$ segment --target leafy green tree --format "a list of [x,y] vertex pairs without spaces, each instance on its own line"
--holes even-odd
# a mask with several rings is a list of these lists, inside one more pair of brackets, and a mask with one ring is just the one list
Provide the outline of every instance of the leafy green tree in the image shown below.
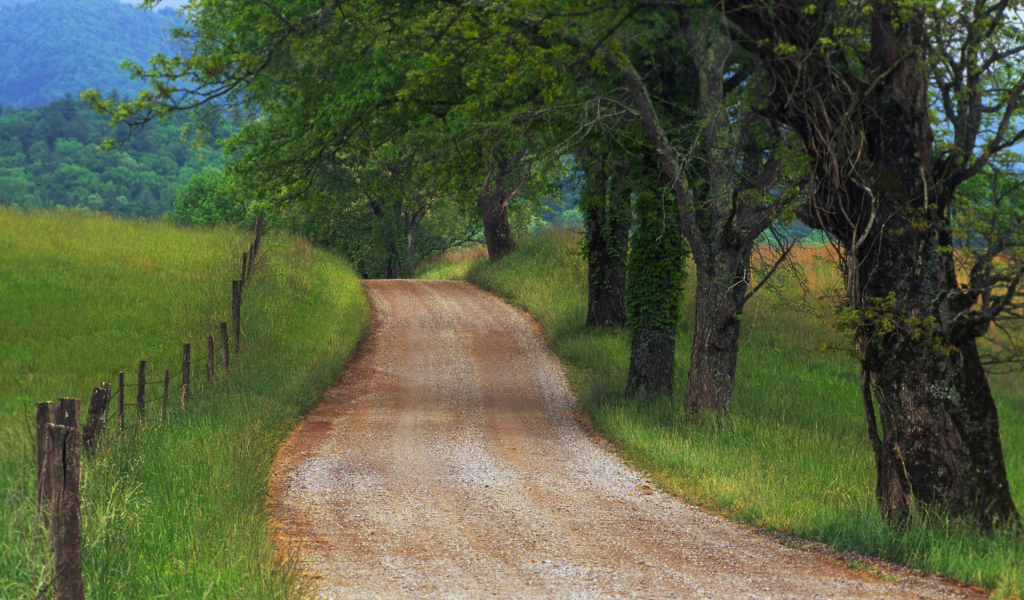
[[[225,222],[234,223],[242,221],[246,213],[245,206],[232,191],[230,182],[223,172],[208,168],[192,176],[186,184],[179,189],[174,207],[174,215],[187,224],[204,224]],[[150,200],[154,198],[148,189],[144,188]]]

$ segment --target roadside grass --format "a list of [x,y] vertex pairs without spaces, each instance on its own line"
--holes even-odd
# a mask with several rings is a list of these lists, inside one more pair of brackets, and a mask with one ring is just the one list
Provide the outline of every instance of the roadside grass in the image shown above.
[[453,249],[426,261],[416,268],[416,277],[420,279],[451,279],[455,280],[464,279],[471,265],[480,260],[486,260],[487,256],[486,246],[481,245],[474,245],[469,247]]
[[[112,418],[104,447],[85,459],[82,487],[82,554],[88,598],[292,598],[302,593],[289,558],[275,553],[264,502],[276,447],[332,383],[369,322],[369,309],[359,281],[348,265],[296,238],[272,233],[264,238],[267,261],[244,296],[242,355],[232,355],[231,371],[206,384],[203,368],[192,368],[197,389],[186,410],[173,397],[167,423],[159,424],[159,410],[149,410],[149,426],[140,429],[133,417],[126,432],[120,435]],[[205,338],[220,321],[230,320],[230,280],[238,277],[240,254],[251,239],[248,233],[229,228],[185,229],[169,224],[63,212],[26,212],[0,208],[0,423],[0,598],[35,598],[53,573],[45,532],[35,521],[33,403],[70,395],[86,399],[92,387],[125,369],[127,382],[134,382],[137,360],[147,359],[152,373],[180,369],[182,342],[193,343],[193,360],[205,356]]]
[[[797,286],[783,277],[777,284],[779,295],[761,294],[746,308],[731,423],[724,427],[688,422],[681,415],[693,330],[692,281],[688,288],[677,351],[675,396],[650,405],[623,397],[629,357],[629,337],[625,331],[585,328],[586,270],[576,235],[556,232],[522,239],[520,251],[494,264],[478,257],[459,267],[422,273],[465,273],[464,278],[527,310],[538,320],[552,349],[560,357],[590,419],[632,464],[646,471],[667,491],[751,525],[828,543],[841,550],[859,552],[945,575],[991,590],[995,599],[1024,595],[1024,538],[1009,532],[986,533],[930,517],[925,525],[901,531],[886,526],[875,503],[873,457],[867,443],[855,361],[841,352],[820,349],[843,346],[844,341],[811,312],[825,310],[825,302],[813,299],[839,284],[821,250],[805,249],[797,256],[812,294],[809,304],[798,301]],[[992,378],[1001,418],[1001,433],[1013,493],[1019,504],[1024,497],[1024,392],[1020,376]]]

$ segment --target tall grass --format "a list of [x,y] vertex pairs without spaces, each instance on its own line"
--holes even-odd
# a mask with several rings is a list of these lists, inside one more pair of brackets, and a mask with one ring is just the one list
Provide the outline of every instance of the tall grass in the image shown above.
[[[243,350],[227,375],[199,387],[187,410],[173,405],[167,424],[158,424],[151,411],[147,428],[131,427],[123,436],[112,430],[100,452],[86,458],[83,476],[83,562],[89,598],[285,598],[297,595],[295,576],[285,557],[276,556],[266,520],[265,495],[275,448],[335,378],[367,325],[370,313],[358,279],[344,262],[311,248],[304,240],[272,234],[263,239],[268,262],[245,292],[243,304]],[[129,382],[136,360],[147,358],[152,373],[179,367],[182,342],[193,341],[193,357],[205,355],[205,336],[230,316],[230,280],[238,277],[240,254],[251,236],[232,229],[182,229],[172,225],[57,212],[23,212],[0,208],[0,390],[0,598],[34,598],[53,573],[43,530],[36,524],[31,419],[33,403],[67,394],[86,398],[92,387],[123,369]]]
[[[593,424],[608,436],[627,459],[653,476],[665,489],[741,521],[950,576],[993,590],[995,598],[1017,597],[1024,593],[1024,539],[1011,533],[987,533],[934,519],[927,526],[898,531],[886,526],[875,503],[873,459],[866,437],[855,360],[842,353],[820,349],[844,345],[844,340],[800,306],[793,283],[780,279],[782,300],[766,294],[752,300],[745,311],[731,425],[722,428],[689,423],[680,416],[693,333],[691,291],[687,292],[684,321],[678,336],[675,398],[653,405],[638,404],[622,396],[628,367],[629,343],[628,332],[584,327],[586,301],[585,268],[576,235],[558,233],[524,239],[519,252],[494,264],[479,259],[464,266],[467,280],[502,296],[530,312],[540,322],[549,343],[562,362]],[[1012,490],[1019,503],[1024,497],[1024,391],[1019,377],[993,378]],[[834,287],[838,281],[820,250],[804,250],[799,257],[814,296]]]

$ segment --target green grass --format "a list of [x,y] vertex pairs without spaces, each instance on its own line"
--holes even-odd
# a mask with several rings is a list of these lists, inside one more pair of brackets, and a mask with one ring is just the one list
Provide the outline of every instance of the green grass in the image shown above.
[[[585,267],[575,236],[563,234],[524,238],[519,252],[495,264],[477,258],[451,272],[464,272],[467,280],[500,295],[531,313],[540,323],[552,349],[559,356],[593,424],[609,438],[628,461],[651,474],[664,489],[740,521],[943,574],[993,590],[995,598],[1017,597],[1024,593],[1024,539],[1008,533],[986,534],[943,521],[902,532],[886,527],[873,498],[874,475],[872,453],[867,442],[854,361],[841,353],[819,351],[823,343],[837,344],[843,341],[811,315],[764,295],[747,307],[730,426],[719,428],[688,423],[680,415],[692,338],[692,297],[687,297],[677,351],[675,399],[647,406],[622,397],[630,357],[627,332],[584,328],[586,302]],[[1024,497],[1024,387],[1019,376],[992,380],[1001,415],[1001,430],[1012,490],[1019,504]],[[819,285],[830,276],[827,264],[804,261],[813,282]]]
[[[278,444],[333,381],[369,322],[369,309],[358,280],[347,264],[294,238],[272,234],[263,239],[268,262],[246,290],[243,305],[243,351],[227,375],[200,386],[187,410],[174,405],[166,424],[157,424],[150,409],[150,426],[108,436],[102,451],[86,459],[83,477],[83,559],[88,598],[284,598],[297,596],[296,579],[286,557],[276,555],[268,528],[265,499],[271,464]],[[138,359],[148,359],[150,372],[178,371],[182,342],[193,342],[193,358],[205,356],[205,337],[230,314],[230,280],[238,277],[240,252],[247,247],[251,235],[231,229],[183,229],[172,225],[57,212],[23,212],[0,208],[0,421],[0,598],[34,598],[53,573],[43,531],[35,524],[32,419],[34,402],[70,395],[85,398],[90,388],[124,370],[133,383]]]

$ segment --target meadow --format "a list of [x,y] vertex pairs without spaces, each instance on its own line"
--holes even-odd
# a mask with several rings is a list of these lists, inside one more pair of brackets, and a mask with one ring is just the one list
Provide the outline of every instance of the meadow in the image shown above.
[[[369,309],[357,277],[344,261],[313,248],[305,240],[271,232],[262,241],[266,259],[244,296],[242,353],[232,357],[231,369],[207,385],[201,368],[193,371],[199,384],[187,409],[174,401],[166,424],[151,415],[143,428],[131,413],[124,433],[114,427],[98,452],[85,458],[82,487],[82,554],[88,598],[290,598],[301,592],[288,557],[275,553],[264,502],[275,448],[335,379],[369,322]],[[205,340],[218,322],[230,320],[230,280],[238,278],[240,256],[252,234],[233,228],[182,228],[172,223],[134,220],[65,211],[26,211],[0,207],[0,598],[35,598],[53,575],[44,531],[35,519],[33,423],[34,403],[68,395],[86,399],[92,388],[124,371],[128,382],[134,382],[138,360],[148,360],[150,373],[180,369],[182,343],[193,343],[193,357],[205,355]]]
[[[692,281],[687,287],[677,346],[675,397],[651,405],[623,397],[629,357],[629,333],[619,330],[585,328],[586,268],[576,233],[556,232],[524,238],[518,252],[493,265],[477,252],[458,253],[420,269],[420,278],[461,278],[495,293],[532,314],[540,324],[551,348],[560,358],[588,417],[628,461],[647,472],[663,489],[711,510],[745,523],[945,575],[986,588],[998,599],[1024,596],[1024,539],[1016,532],[987,533],[936,518],[919,527],[896,531],[885,524],[875,503],[873,457],[866,437],[856,361],[840,349],[850,344],[821,319],[830,311],[828,297],[838,284],[833,265],[822,249],[802,248],[796,254],[805,285],[785,273],[774,283],[774,292],[763,291],[746,306],[731,422],[726,428],[689,422],[681,414],[693,332]],[[1012,491],[1019,508],[1024,509],[1024,377],[1019,373],[991,378],[1000,413],[1002,439]],[[852,561],[851,566],[875,570]]]

